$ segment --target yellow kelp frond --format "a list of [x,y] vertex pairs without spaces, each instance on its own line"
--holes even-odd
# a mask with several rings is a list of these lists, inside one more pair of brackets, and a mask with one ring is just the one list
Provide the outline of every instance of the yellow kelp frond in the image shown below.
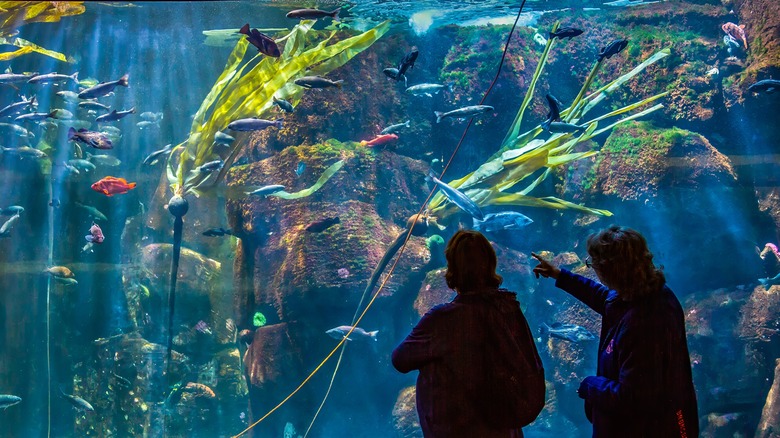
[[20,50],[13,52],[8,52],[1,54],[4,55],[1,60],[6,61],[27,53],[36,52],[64,62],[73,63],[76,61],[71,57],[67,57],[62,53],[46,49],[31,42],[20,38],[7,39],[7,38],[0,37],[0,44],[6,44],[20,47]]
[[0,3],[0,36],[7,37],[15,34],[17,28],[27,23],[38,22],[58,22],[62,17],[82,14],[86,9],[82,1],[4,1]]
[[341,160],[328,167],[315,184],[308,188],[294,193],[289,193],[285,191],[282,191],[269,194],[268,196],[274,196],[285,199],[297,199],[309,196],[315,192],[320,188],[337,172],[344,166],[344,160]]
[[6,52],[0,53],[0,61],[7,61],[15,58],[22,55],[29,53],[33,51],[31,47],[24,47],[17,50],[10,52]]

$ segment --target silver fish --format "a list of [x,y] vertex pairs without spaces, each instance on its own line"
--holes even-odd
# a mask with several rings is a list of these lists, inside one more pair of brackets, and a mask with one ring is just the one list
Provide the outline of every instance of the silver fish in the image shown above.
[[274,193],[284,190],[285,186],[281,185],[268,185],[251,192],[246,192],[247,195],[263,195],[267,196]]
[[155,122],[163,119],[164,116],[162,112],[147,112],[140,113],[140,117],[144,120]]
[[216,161],[207,162],[200,166],[196,167],[196,171],[204,173],[211,172],[219,170],[223,167],[224,163],[222,160],[214,160]]
[[140,129],[145,129],[154,126],[159,127],[159,121],[149,121],[145,120],[140,122],[136,123],[136,126]]
[[129,87],[129,75],[125,74],[119,79],[115,81],[103,82],[94,86],[81,91],[78,95],[79,98],[84,99],[90,99],[104,96],[113,91],[116,86],[121,85],[119,86]]
[[24,114],[19,116],[14,119],[16,121],[38,121],[43,120],[47,118],[56,118],[57,110],[48,113],[42,112],[37,112]]
[[71,403],[76,409],[81,410],[87,412],[94,412],[94,409],[91,404],[82,398],[77,396],[66,394],[60,387],[60,391],[63,397]]
[[220,131],[218,131],[215,135],[214,140],[216,143],[228,145],[234,142],[235,138],[231,136]]
[[78,85],[78,71],[75,74],[69,75],[54,73],[39,75],[33,77],[28,80],[28,83],[48,83],[61,81],[66,80],[71,80]]
[[24,208],[20,206],[14,205],[10,206],[2,209],[0,209],[0,216],[10,216],[18,214],[24,212]]
[[74,117],[73,113],[65,109],[56,109],[51,112],[55,114],[54,116],[56,119],[65,120],[72,120]]
[[97,117],[95,121],[99,123],[113,121],[117,121],[130,114],[134,114],[136,112],[135,107],[128,110],[122,111],[113,110],[112,112]]
[[159,150],[155,151],[150,154],[144,159],[143,164],[148,165],[153,165],[157,163],[162,156],[168,154],[173,148],[172,144],[168,144],[163,148]]
[[51,277],[57,282],[63,284],[67,286],[77,285],[78,281],[74,278],[56,277]]
[[16,74],[7,69],[6,73],[0,74],[0,83],[11,83],[26,82],[31,78],[37,75],[39,73],[32,73]]
[[493,213],[485,215],[484,220],[480,221],[476,219],[473,220],[473,228],[479,231],[490,232],[505,230],[515,230],[520,229],[533,223],[533,220],[519,212],[507,211],[505,212]]
[[550,325],[545,324],[547,323],[542,323],[540,330],[540,334],[548,334],[553,337],[566,340],[577,343],[577,342],[592,341],[598,339],[597,337],[582,326],[571,324],[562,324],[557,322]]
[[79,102],[78,106],[81,108],[87,109],[98,110],[102,110],[109,111],[110,107],[99,102],[93,100],[89,100],[87,101]]
[[445,118],[451,117],[460,118],[466,118],[474,116],[485,113],[494,111],[494,107],[486,105],[476,105],[474,106],[469,106],[461,108],[447,112],[443,112],[435,111],[436,118],[437,118],[436,122],[438,123]]
[[22,110],[26,106],[33,109],[37,108],[37,103],[36,96],[34,96],[28,100],[22,95],[22,101],[11,104],[0,110],[0,117],[3,117],[14,114]]
[[278,99],[274,96],[272,97],[273,101],[273,104],[276,105],[284,111],[288,113],[292,113],[294,110],[294,108],[291,103],[283,99]]
[[73,103],[79,102],[78,93],[73,91],[63,90],[65,91],[60,91],[54,94],[61,97],[64,100],[68,102]]
[[80,172],[76,167],[71,165],[64,161],[63,164],[63,165],[65,168],[69,173],[78,175],[81,173]]
[[14,225],[20,217],[19,212],[4,222],[2,226],[0,226],[0,237],[7,237],[10,235],[10,231]]
[[431,171],[426,179],[432,181],[437,184],[444,195],[452,202],[464,211],[470,214],[473,218],[482,221],[485,219],[481,210],[468,196],[438,179]]
[[251,131],[262,130],[272,126],[279,128],[282,128],[282,120],[280,119],[273,121],[256,118],[247,118],[245,119],[239,119],[232,122],[228,125],[228,129],[236,131]]
[[89,172],[90,171],[95,170],[96,166],[92,163],[86,160],[82,159],[72,159],[67,161],[68,165],[72,166],[81,171]]
[[352,338],[349,337],[345,338],[349,341],[356,339],[377,341],[378,330],[372,331],[366,331],[359,327],[355,327],[353,331],[351,326],[339,326],[326,331],[326,333],[335,339],[341,340],[343,338],[352,330],[351,334]]
[[324,78],[320,76],[306,76],[296,79],[294,82],[295,84],[309,89],[318,88],[336,87],[341,88],[343,84],[343,80],[332,81],[328,79]]
[[21,402],[22,400],[20,397],[12,395],[6,394],[0,394],[0,409],[4,410],[11,406],[15,405]]
[[28,146],[22,146],[15,148],[10,148],[2,147],[3,153],[13,154],[18,156],[21,158],[43,158],[48,156],[42,151]]
[[23,137],[34,138],[34,134],[26,129],[20,126],[13,124],[4,123],[0,123],[0,129],[8,130],[14,134],[18,136]]
[[409,128],[410,126],[410,119],[405,122],[396,124],[393,124],[383,129],[380,133],[381,134],[388,134],[398,132],[404,128]]
[[421,84],[415,85],[406,89],[406,93],[407,92],[415,96],[423,96],[432,97],[433,94],[436,94],[445,88],[449,88],[451,91],[451,84],[446,85],[427,83]]
[[86,151],[87,160],[97,165],[107,166],[112,167],[120,166],[122,161],[115,157],[109,155],[101,154],[94,155]]

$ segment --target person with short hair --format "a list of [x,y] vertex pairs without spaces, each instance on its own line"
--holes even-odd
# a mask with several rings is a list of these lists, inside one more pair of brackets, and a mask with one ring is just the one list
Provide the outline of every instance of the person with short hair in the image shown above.
[[493,376],[490,369],[486,369],[484,345],[498,345],[490,338],[497,333],[512,340],[512,345],[521,353],[528,350],[541,371],[541,365],[530,330],[514,293],[499,288],[503,278],[496,273],[497,260],[495,252],[489,241],[480,232],[461,230],[453,235],[445,250],[447,269],[445,276],[447,285],[458,293],[450,303],[436,306],[426,313],[402,343],[393,351],[392,362],[395,368],[402,373],[419,370],[416,388],[417,410],[422,431],[426,438],[515,438],[523,436],[521,428],[508,429],[491,424],[490,411],[486,416],[478,401],[485,386],[480,383]]
[[598,350],[597,375],[586,377],[581,383],[577,394],[585,400],[586,417],[592,422],[594,438],[616,437],[625,438],[643,437],[686,438],[697,437],[699,432],[697,407],[685,330],[684,315],[680,302],[666,284],[664,273],[653,265],[653,257],[643,236],[633,229],[617,226],[612,226],[590,236],[587,241],[586,265],[594,270],[601,283],[559,268],[537,254],[531,253],[540,263],[533,269],[536,277],[555,278],[556,286],[583,302],[602,316],[602,327]]

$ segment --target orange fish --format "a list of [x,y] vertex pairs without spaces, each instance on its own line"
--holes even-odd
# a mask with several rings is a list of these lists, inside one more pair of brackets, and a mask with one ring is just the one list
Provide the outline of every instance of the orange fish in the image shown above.
[[747,49],[746,33],[744,29],[746,25],[737,25],[731,22],[728,22],[722,25],[722,30],[728,35],[732,37],[737,40],[742,40],[745,49]]
[[136,187],[136,182],[129,183],[123,178],[118,178],[111,176],[107,176],[92,184],[91,188],[96,191],[104,194],[107,196],[111,196],[115,194],[123,194]]
[[376,146],[388,143],[397,140],[398,136],[395,134],[381,134],[383,135],[378,135],[374,138],[368,141],[363,140],[360,143],[361,146]]

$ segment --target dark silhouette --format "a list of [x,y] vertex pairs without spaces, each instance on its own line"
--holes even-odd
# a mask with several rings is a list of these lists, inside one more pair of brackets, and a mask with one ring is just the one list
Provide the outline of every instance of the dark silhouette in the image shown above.
[[530,330],[514,293],[498,288],[503,278],[496,273],[497,258],[490,242],[479,232],[460,230],[451,238],[445,251],[448,267],[446,277],[447,285],[458,293],[452,302],[436,306],[426,313],[408,336],[393,352],[392,361],[396,369],[404,373],[419,369],[416,397],[419,419],[425,437],[469,437],[492,438],[523,437],[521,427],[533,421],[544,406],[544,383],[543,370]]
[[588,237],[586,265],[593,268],[602,284],[557,267],[536,254],[532,254],[540,263],[534,269],[535,275],[557,279],[555,284],[603,316],[599,345],[597,375],[586,377],[581,383],[577,394],[585,400],[585,412],[593,427],[593,437],[670,437],[688,438],[698,436],[698,415],[685,330],[683,310],[677,298],[666,285],[663,273],[652,264],[653,257],[642,234],[628,228],[613,226]]

